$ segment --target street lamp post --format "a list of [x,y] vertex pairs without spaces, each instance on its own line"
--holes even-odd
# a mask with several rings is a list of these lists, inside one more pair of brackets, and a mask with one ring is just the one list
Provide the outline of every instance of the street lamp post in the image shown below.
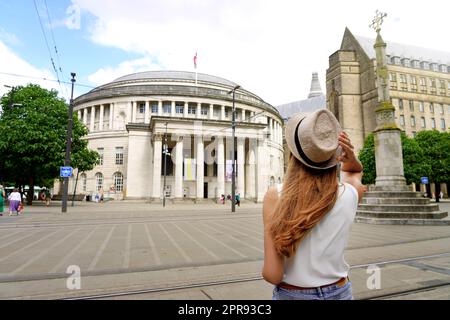
[[241,87],[237,84],[233,89],[228,92],[228,94],[232,93],[233,94],[232,115],[232,191],[231,198],[232,196],[231,203],[231,212],[235,212],[236,193],[235,182],[236,184],[235,177],[235,172],[236,172],[235,168],[236,164],[235,155],[236,146],[235,135],[236,120],[235,107],[235,91]]
[[[71,96],[68,113],[68,126],[67,130],[66,149],[66,153],[64,165],[66,167],[70,165],[70,161],[71,147],[72,140],[73,118],[73,92],[76,74],[71,72],[72,80],[71,78],[72,85]],[[62,200],[62,211],[63,213],[67,212],[68,191],[69,177],[64,177],[63,191]]]

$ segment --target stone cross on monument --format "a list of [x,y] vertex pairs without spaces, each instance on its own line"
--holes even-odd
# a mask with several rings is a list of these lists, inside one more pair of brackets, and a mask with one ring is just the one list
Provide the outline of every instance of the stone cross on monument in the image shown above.
[[377,10],[376,15],[371,25],[377,33],[376,41],[374,46],[376,53],[376,65],[378,100],[378,104],[375,110],[376,115],[375,142],[376,174],[377,172],[376,186],[385,187],[384,189],[394,190],[403,189],[407,186],[404,176],[402,150],[401,140],[400,136],[401,132],[395,121],[395,108],[392,104],[389,93],[387,63],[386,52],[386,44],[383,40],[380,34],[382,19],[388,15]]
[[377,11],[371,25],[377,34],[376,41],[374,46],[376,53],[376,73],[378,96],[378,101],[375,109],[376,121],[376,127],[374,131],[376,174],[375,186],[370,186],[358,207],[356,220],[360,222],[383,224],[450,225],[450,220],[441,220],[447,216],[446,212],[441,211],[436,204],[431,204],[429,200],[421,197],[420,193],[411,191],[410,187],[406,185],[404,174],[401,138],[401,131],[395,121],[395,108],[391,102],[388,83],[388,74],[386,52],[386,44],[380,35],[381,25],[386,14]]

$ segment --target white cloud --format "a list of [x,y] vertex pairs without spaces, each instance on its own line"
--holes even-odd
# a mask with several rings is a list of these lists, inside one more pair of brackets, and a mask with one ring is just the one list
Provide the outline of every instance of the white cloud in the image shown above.
[[144,58],[140,59],[121,62],[117,67],[112,67],[110,66],[101,68],[94,73],[88,76],[89,81],[96,85],[101,85],[112,81],[119,77],[129,74],[137,72],[152,70],[159,70],[162,68],[160,66],[151,62],[150,58]]
[[77,4],[73,3],[73,4],[69,6],[66,10],[66,14],[69,16],[64,20],[64,23],[68,29],[73,29],[77,30],[81,28],[81,12],[80,8]]
[[[224,77],[239,84],[275,105],[306,98],[310,87],[311,73],[318,70],[322,89],[325,89],[325,76],[329,56],[339,49],[343,33],[347,25],[354,34],[374,37],[374,31],[368,27],[377,9],[389,14],[383,26],[384,40],[434,48],[450,52],[450,42],[443,41],[448,3],[437,0],[429,0],[424,11],[422,1],[402,1],[380,0],[374,3],[356,0],[329,1],[249,0],[210,1],[200,0],[184,1],[180,0],[140,1],[105,0],[101,1],[81,0],[72,0],[72,4],[95,19],[89,27],[91,40],[97,44],[121,49],[125,51],[155,57],[156,61],[163,69],[180,70],[193,70],[193,54],[198,50],[198,71]],[[102,78],[100,82],[112,81],[118,70],[125,71],[124,66],[101,68],[92,77]],[[112,79],[106,79],[110,74]]]
[[[46,81],[42,79],[54,79],[53,73],[46,69],[39,69],[22,59],[9,48],[0,39],[0,97],[11,89],[4,86],[6,85],[11,86],[26,85],[30,83],[38,84],[47,89],[56,89],[60,94],[58,95],[68,98],[67,92],[64,88],[59,86],[57,82]],[[21,77],[26,76],[28,77]]]
[[11,33],[7,32],[4,28],[0,27],[0,41],[2,41],[8,44],[13,45],[20,45],[22,44],[20,40],[18,39],[16,35]]

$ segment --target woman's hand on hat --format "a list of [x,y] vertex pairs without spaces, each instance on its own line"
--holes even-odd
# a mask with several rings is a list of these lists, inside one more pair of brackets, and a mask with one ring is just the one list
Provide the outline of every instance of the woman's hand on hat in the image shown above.
[[354,151],[354,146],[352,145],[350,140],[347,134],[343,131],[339,135],[338,139],[338,143],[342,150],[341,154],[337,157],[338,161],[344,162],[348,162],[353,160],[355,157]]
[[351,143],[350,139],[346,132],[341,132],[338,138],[338,143],[342,150],[341,154],[336,158],[343,163],[342,170],[350,172],[362,172],[363,168],[360,162],[355,155],[354,151],[354,147]]

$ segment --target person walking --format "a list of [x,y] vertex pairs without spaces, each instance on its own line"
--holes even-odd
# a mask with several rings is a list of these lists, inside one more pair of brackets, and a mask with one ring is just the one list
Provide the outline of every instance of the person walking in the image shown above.
[[235,196],[236,204],[237,205],[240,207],[240,193],[239,193]]
[[4,206],[4,199],[6,198],[6,194],[4,189],[2,184],[1,186],[0,184],[0,216],[3,216]]
[[261,276],[274,286],[272,299],[277,300],[353,300],[351,283],[348,277],[349,266],[344,259],[344,251],[347,245],[350,229],[356,214],[357,206],[364,192],[364,187],[361,183],[363,167],[354,154],[353,147],[347,134],[341,130],[339,123],[330,111],[323,109],[310,114],[297,114],[291,117],[287,123],[285,135],[290,154],[288,167],[283,186],[270,188],[264,197],[263,208],[264,238],[264,262]]
[[21,215],[20,214],[19,208],[22,200],[21,198],[21,194],[19,193],[17,188],[14,188],[12,193],[10,194],[8,198],[9,202],[9,216],[11,216],[13,211],[15,211],[17,215]]
[[44,191],[45,201],[47,208],[50,205],[51,201],[51,194],[49,189],[47,187]]

